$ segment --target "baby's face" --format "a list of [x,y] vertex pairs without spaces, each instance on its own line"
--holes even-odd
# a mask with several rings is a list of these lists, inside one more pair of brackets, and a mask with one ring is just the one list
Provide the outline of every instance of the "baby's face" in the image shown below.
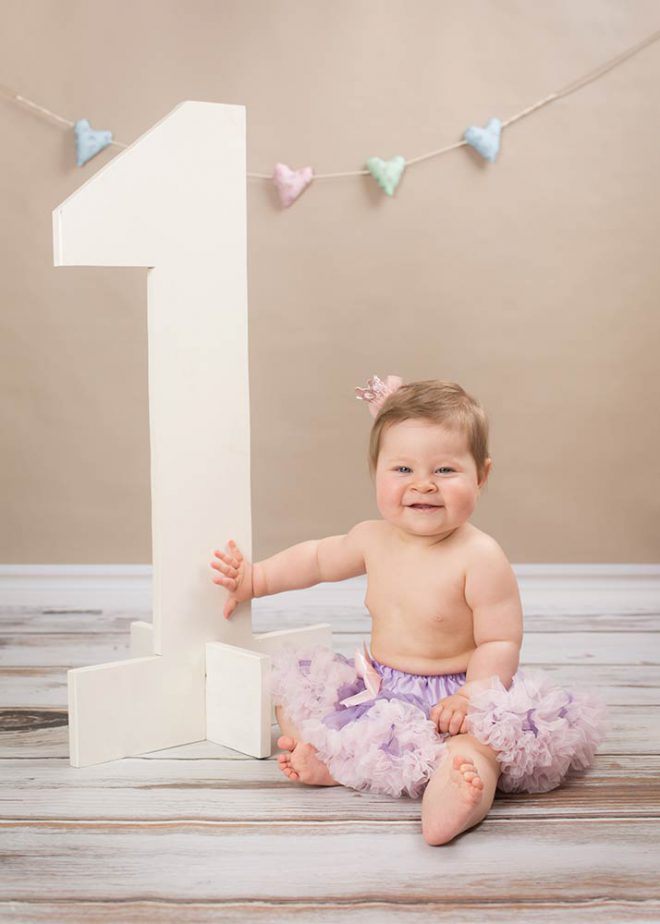
[[485,483],[491,463],[489,459],[483,481],[479,483],[475,461],[469,451],[465,434],[422,419],[411,419],[390,426],[383,434],[376,472],[377,505],[383,518],[410,535],[440,540],[448,536],[469,519],[476,506],[480,487]]

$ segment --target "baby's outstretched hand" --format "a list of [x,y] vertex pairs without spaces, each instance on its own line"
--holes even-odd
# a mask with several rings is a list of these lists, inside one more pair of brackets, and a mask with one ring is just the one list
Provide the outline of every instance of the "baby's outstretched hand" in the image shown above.
[[221,574],[213,577],[213,582],[226,587],[229,592],[224,609],[224,615],[228,620],[239,603],[249,600],[253,598],[252,565],[242,554],[233,540],[229,540],[227,544],[229,555],[218,550],[214,550],[214,558],[211,562],[211,567]]
[[467,715],[469,703],[469,699],[458,692],[442,699],[432,707],[428,718],[437,726],[439,732],[454,735],[467,733]]

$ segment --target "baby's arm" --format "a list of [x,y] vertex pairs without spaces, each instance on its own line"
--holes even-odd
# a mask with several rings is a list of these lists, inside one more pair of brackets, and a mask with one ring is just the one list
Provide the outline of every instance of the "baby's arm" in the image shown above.
[[465,598],[473,613],[473,634],[476,645],[467,666],[466,683],[453,694],[444,698],[432,708],[429,717],[436,724],[440,732],[454,735],[468,732],[467,716],[470,693],[475,687],[476,682],[497,675],[507,689],[519,665],[519,654],[522,641],[522,610],[517,582],[512,568],[497,541],[488,536],[488,543],[474,558],[467,570],[465,588]]
[[231,539],[228,545],[229,554],[216,550],[211,566],[219,575],[213,578],[214,583],[223,585],[229,591],[224,610],[225,618],[229,618],[238,604],[254,597],[259,597],[294,589],[301,589],[326,581],[337,581],[362,574],[366,571],[364,553],[369,520],[354,526],[348,534],[306,541],[293,546],[265,560],[252,564],[241,554],[240,550]]
[[309,540],[290,547],[265,560],[254,564],[253,583],[255,597],[275,594],[286,590],[306,588],[322,582],[339,581],[365,573],[364,547],[365,535],[369,520],[354,526],[347,534],[328,537],[318,540]]
[[498,543],[489,537],[487,547],[476,556],[466,575],[465,598],[473,613],[473,633],[476,646],[468,664],[465,683],[460,692],[467,697],[477,681],[496,675],[508,689],[518,668],[523,635],[523,615],[518,585],[510,563]]

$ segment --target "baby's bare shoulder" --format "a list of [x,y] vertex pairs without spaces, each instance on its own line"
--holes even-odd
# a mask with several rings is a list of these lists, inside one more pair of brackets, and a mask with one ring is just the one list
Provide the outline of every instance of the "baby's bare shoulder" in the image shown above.
[[358,523],[351,529],[349,535],[357,542],[372,544],[380,539],[384,534],[387,524],[381,520],[366,520]]
[[477,530],[472,539],[468,554],[466,554],[465,591],[466,600],[471,607],[487,602],[491,605],[493,600],[510,601],[515,602],[519,607],[519,588],[511,563],[501,546],[493,537],[481,531]]
[[506,554],[501,546],[494,537],[471,525],[472,529],[465,539],[464,549],[467,554],[466,560],[472,568],[482,566],[487,563],[497,566],[510,565]]
[[349,542],[354,548],[359,549],[363,557],[381,550],[385,539],[385,530],[383,527],[387,528],[387,524],[381,520],[366,520],[358,523],[350,530],[347,537]]

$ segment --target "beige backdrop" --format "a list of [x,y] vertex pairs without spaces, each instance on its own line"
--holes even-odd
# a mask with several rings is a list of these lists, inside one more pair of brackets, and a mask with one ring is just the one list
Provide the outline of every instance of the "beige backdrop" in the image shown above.
[[[463,149],[409,168],[393,200],[383,195],[370,177],[317,181],[291,210],[280,210],[268,181],[248,180],[248,200],[254,552],[257,559],[303,539],[344,532],[356,521],[377,515],[365,459],[370,416],[352,392],[372,374],[456,379],[481,399],[491,418],[493,470],[474,522],[497,538],[514,562],[655,562],[659,551],[658,329],[660,190],[658,182],[660,42],[595,83],[507,129],[495,167]],[[277,160],[326,172],[361,169],[368,155],[412,157],[458,140],[465,126],[519,111],[660,27],[660,4],[653,0],[279,0],[1,0],[0,82],[71,119],[84,118],[129,143],[186,98],[247,105],[249,170],[268,173]],[[80,169],[75,166],[72,133],[0,97],[0,244],[2,487],[0,563],[138,563],[151,561],[146,343],[146,269],[52,268],[51,210],[116,153],[111,147]],[[223,395],[208,395],[208,427],[223,427]]]

